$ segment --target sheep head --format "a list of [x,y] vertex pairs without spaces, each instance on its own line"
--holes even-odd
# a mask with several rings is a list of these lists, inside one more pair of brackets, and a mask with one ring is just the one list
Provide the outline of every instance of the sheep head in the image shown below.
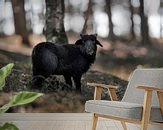
[[98,45],[102,47],[103,47],[101,43],[97,40],[97,34],[93,34],[89,35],[85,34],[87,35],[80,34],[81,39],[79,40],[74,44],[79,45],[80,45],[81,51],[87,55],[95,55],[96,54],[97,46]]

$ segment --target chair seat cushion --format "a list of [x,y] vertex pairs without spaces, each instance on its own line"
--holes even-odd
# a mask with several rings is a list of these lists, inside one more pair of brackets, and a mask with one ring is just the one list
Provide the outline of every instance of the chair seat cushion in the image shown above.
[[[111,101],[101,100],[90,100],[86,102],[85,106],[85,110],[88,112],[90,112],[105,115],[116,117],[118,117],[133,120],[141,120],[142,116],[143,106],[142,104],[131,103],[127,102]],[[151,121],[162,122],[163,122],[163,117],[161,113],[160,108],[152,108],[151,117]]]

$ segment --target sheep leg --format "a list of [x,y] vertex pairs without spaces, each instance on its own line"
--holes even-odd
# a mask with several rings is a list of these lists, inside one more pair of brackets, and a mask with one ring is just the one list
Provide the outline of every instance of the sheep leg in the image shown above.
[[43,83],[45,79],[46,78],[40,75],[35,75],[37,76],[33,76],[32,81],[32,88],[33,88],[37,89],[42,87],[42,83]]
[[77,91],[81,93],[81,75],[77,75],[79,76],[73,76],[73,78]]
[[67,75],[64,75],[64,76],[66,83],[67,84],[71,86],[72,86],[72,83],[71,76]]

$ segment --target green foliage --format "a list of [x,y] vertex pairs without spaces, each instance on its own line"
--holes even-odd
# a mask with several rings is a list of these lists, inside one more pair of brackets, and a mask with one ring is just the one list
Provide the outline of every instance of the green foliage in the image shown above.
[[24,92],[20,92],[14,96],[13,97],[11,101],[12,102],[12,106],[15,106],[27,104],[32,102],[39,97],[43,95],[42,93],[31,92],[23,91]]
[[2,90],[2,89],[5,85],[5,81],[6,77],[10,74],[12,69],[14,65],[15,64],[11,63],[7,65],[0,69],[0,90]]
[[9,101],[6,105],[5,103],[1,108],[0,106],[0,113],[4,113],[5,112],[12,106],[12,102]]
[[42,93],[30,92],[29,92],[24,91],[20,92],[15,95],[11,98],[7,104],[3,105],[0,109],[0,113],[4,113],[5,112],[11,107],[22,105],[27,104],[32,102],[39,97],[43,95]]
[[19,130],[14,124],[10,123],[6,123],[2,126],[0,126],[0,130]]
[[[12,97],[11,98],[8,102],[8,103],[4,105],[1,107],[0,108],[0,113],[4,113],[5,112],[11,107],[27,104],[32,102],[39,97],[43,95],[42,93],[30,92],[24,91],[22,91],[18,93]],[[14,64],[11,63],[0,69],[0,90],[2,90],[5,85],[5,81],[6,77],[10,74],[12,69],[14,65]],[[6,123],[2,126],[0,126],[0,130],[19,130],[14,124],[10,123]]]

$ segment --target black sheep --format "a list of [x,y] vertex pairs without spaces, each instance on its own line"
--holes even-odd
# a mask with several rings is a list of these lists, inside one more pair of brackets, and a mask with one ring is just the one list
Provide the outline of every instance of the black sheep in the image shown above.
[[77,91],[81,91],[81,77],[83,73],[87,72],[90,66],[95,60],[96,55],[97,45],[102,46],[98,40],[96,39],[97,35],[96,34],[94,35],[80,35],[82,39],[77,40],[75,44],[74,45],[70,44],[61,45],[48,42],[43,42],[35,46],[32,53],[33,74],[33,84],[32,82],[33,87],[41,87],[41,85],[44,80],[44,78],[46,78],[51,75],[55,74],[58,75],[63,75],[65,79],[66,83],[72,86],[72,82],[71,77],[73,78]]

